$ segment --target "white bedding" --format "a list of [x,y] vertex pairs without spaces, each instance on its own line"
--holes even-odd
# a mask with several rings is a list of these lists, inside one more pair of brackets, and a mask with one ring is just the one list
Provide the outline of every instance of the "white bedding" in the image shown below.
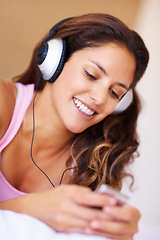
[[[101,237],[84,235],[80,234],[76,234],[72,233],[73,234],[58,233],[56,232],[45,224],[38,220],[32,217],[23,214],[19,214],[11,211],[5,210],[0,210],[0,239],[3,240],[37,240],[35,239],[42,240],[95,240],[102,240],[107,239]],[[146,233],[140,233],[136,235],[135,240],[160,240],[160,229],[157,227],[154,228],[153,231],[147,227],[147,229]]]

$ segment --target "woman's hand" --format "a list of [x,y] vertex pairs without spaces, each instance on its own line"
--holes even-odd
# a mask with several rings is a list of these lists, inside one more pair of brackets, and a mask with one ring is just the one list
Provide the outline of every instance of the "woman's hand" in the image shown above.
[[[55,230],[61,232],[72,232],[85,233],[86,229],[88,229],[93,219],[107,219],[108,217],[106,213],[100,209],[105,205],[109,206],[113,206],[116,204],[116,200],[114,198],[91,191],[89,188],[75,185],[62,185],[60,186],[48,191],[30,194],[22,197],[8,201],[8,205],[7,210],[8,209],[30,215],[42,221],[51,227]],[[2,203],[0,208],[6,209]],[[9,206],[9,201],[11,202]]]
[[90,234],[97,235],[120,240],[129,240],[133,238],[133,236],[137,230],[137,224],[140,217],[138,210],[126,204],[122,206],[117,206],[117,200],[111,197],[106,194],[101,194],[95,191],[95,193],[86,187],[74,185],[61,185],[54,189],[42,192],[34,193],[29,194],[18,198],[13,199],[0,203],[0,209],[6,209],[30,215],[42,221],[51,227],[55,230],[59,232],[64,232],[69,233],[74,232],[86,234]]
[[113,239],[124,240],[133,240],[133,237],[136,232],[137,234],[138,228],[138,222],[140,218],[140,214],[138,210],[135,208],[127,204],[122,204],[124,205],[116,206],[105,206],[103,209],[103,213],[104,211],[109,218],[110,219],[104,220],[106,219],[96,219],[92,221],[91,220],[90,226],[87,230],[86,228],[86,233],[91,234],[103,236]]

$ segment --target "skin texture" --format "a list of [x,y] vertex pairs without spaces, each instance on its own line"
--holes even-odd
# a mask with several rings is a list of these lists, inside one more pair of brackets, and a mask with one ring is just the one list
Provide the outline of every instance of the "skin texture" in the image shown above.
[[[32,133],[32,105],[29,107],[19,131],[11,143],[3,150],[1,158],[2,162],[1,167],[1,171],[9,182],[16,188],[29,194],[25,196],[0,203],[1,209],[6,209],[27,214],[35,217],[46,223],[57,231],[64,232],[75,232],[98,235],[113,238],[127,240],[133,239],[133,235],[137,232],[137,227],[140,216],[139,211],[135,208],[127,204],[119,205],[116,199],[104,194],[93,192],[87,187],[65,184],[68,175],[65,175],[62,186],[58,186],[61,175],[66,167],[65,164],[70,154],[70,147],[72,139],[76,133],[79,133],[102,120],[108,115],[113,112],[119,100],[127,90],[132,82],[134,75],[136,64],[133,55],[124,47],[111,43],[94,48],[90,48],[75,52],[65,65],[62,72],[56,81],[52,84],[47,84],[42,92],[38,92],[35,104],[35,116],[36,120],[34,145],[33,154],[37,163],[47,174],[57,187],[54,189],[39,171],[35,167],[30,159],[30,144]],[[15,103],[16,95],[16,89],[14,85],[1,81],[0,87],[4,93],[0,100],[0,117],[0,133],[2,137],[9,124],[14,108],[14,104],[9,106],[6,111],[2,107],[8,96],[12,97],[12,103]],[[75,104],[74,99],[78,99],[95,113],[89,116],[79,110]]]

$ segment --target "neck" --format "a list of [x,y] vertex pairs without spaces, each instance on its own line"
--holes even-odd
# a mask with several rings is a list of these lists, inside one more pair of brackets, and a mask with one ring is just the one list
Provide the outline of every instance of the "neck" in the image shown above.
[[[57,152],[64,148],[66,146],[71,145],[72,140],[75,135],[75,134],[67,130],[64,126],[59,120],[54,110],[53,105],[50,99],[51,98],[50,93],[50,88],[46,86],[44,90],[42,92],[38,92],[37,96],[35,100],[34,107],[35,134],[35,138],[43,148],[46,147],[51,147],[58,151]],[[25,126],[25,129],[29,128],[28,129],[31,133],[33,129],[33,123],[32,119],[33,113],[33,104],[31,104],[31,105],[28,112],[28,119],[27,121],[27,116],[24,122]],[[37,140],[39,139],[40,141]]]

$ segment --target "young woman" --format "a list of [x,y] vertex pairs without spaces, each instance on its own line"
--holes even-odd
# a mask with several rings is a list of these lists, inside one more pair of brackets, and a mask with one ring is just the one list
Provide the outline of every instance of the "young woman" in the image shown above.
[[[62,232],[75,232],[103,236],[118,239],[132,239],[137,230],[140,214],[138,210],[128,204],[119,204],[116,199],[106,194],[101,194],[95,190],[104,183],[117,189],[121,190],[123,177],[127,177],[126,166],[133,161],[138,145],[136,126],[139,109],[139,102],[135,87],[142,76],[148,64],[149,55],[143,41],[137,33],[131,30],[117,18],[106,14],[87,14],[62,21],[53,27],[48,35],[35,48],[30,65],[26,71],[11,82],[0,80],[0,87],[1,94],[0,103],[0,149],[1,153],[0,192],[0,208],[27,214],[39,219],[57,231]],[[125,107],[120,108],[120,102],[125,101]],[[128,93],[129,100],[124,100]]]

